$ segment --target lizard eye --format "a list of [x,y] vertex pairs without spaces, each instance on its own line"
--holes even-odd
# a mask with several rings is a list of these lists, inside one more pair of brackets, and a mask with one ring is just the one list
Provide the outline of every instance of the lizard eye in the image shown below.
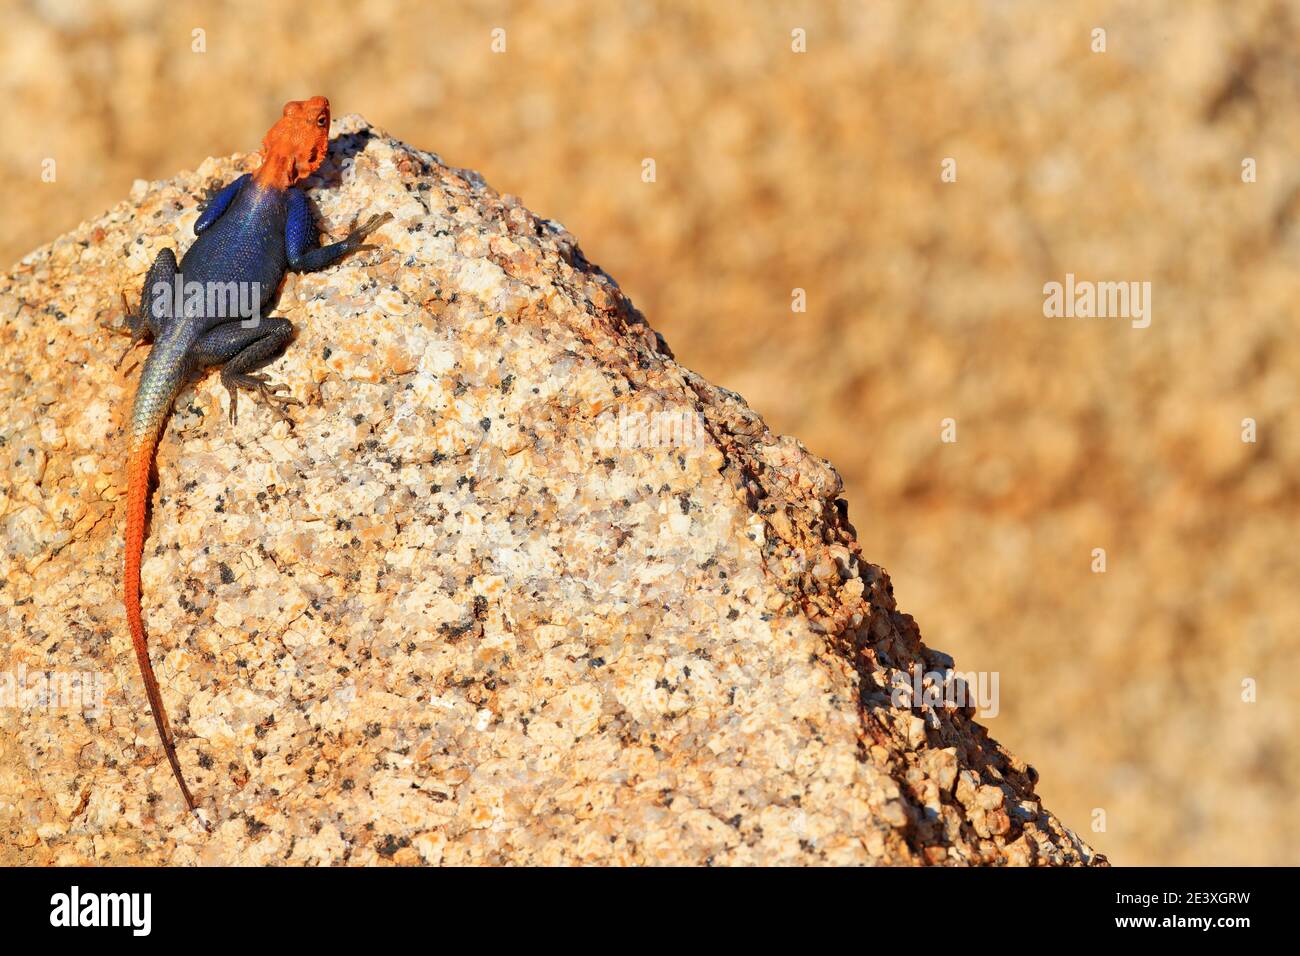
[[316,125],[323,128],[328,125],[328,119],[326,115],[321,115],[317,118]]

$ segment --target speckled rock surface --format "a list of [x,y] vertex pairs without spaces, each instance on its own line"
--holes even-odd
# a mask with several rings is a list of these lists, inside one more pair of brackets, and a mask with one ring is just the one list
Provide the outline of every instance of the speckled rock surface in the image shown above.
[[186,815],[149,718],[120,606],[122,435],[138,369],[115,371],[119,290],[134,295],[159,249],[187,245],[202,192],[256,165],[254,154],[213,161],[167,182],[137,183],[129,200],[26,258],[0,280],[0,628],[0,694],[0,863],[713,863],[1099,863],[1099,858],[1037,802],[1034,770],[992,741],[964,707],[893,706],[888,687],[953,663],[925,647],[911,618],[896,609],[887,575],[860,555],[835,471],[791,438],[773,435],[739,397],[682,368],[609,277],[587,262],[570,234],[463,172],[349,117],[337,120],[331,159],[310,185],[324,230],[338,237],[356,214],[393,212],[376,244],[325,273],[288,278],[275,313],[294,321],[299,336],[269,371],[303,401],[292,428],[246,400],[238,426],[226,422],[227,394],[213,375],[183,391],[162,444],[144,568],[144,612],[182,763],[214,829],[207,835]]

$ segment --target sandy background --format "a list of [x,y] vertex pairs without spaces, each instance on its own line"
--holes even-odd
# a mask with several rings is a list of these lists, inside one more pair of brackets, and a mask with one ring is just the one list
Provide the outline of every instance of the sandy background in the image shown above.
[[[838,465],[866,555],[891,571],[899,603],[962,669],[998,671],[1002,713],[987,722],[996,736],[1040,770],[1042,799],[1115,863],[1300,863],[1295,793],[1300,782],[1300,706],[1288,676],[1300,647],[1300,415],[1300,344],[1295,317],[1300,245],[1299,14],[1285,4],[946,2],[631,4],[225,4],[1,3],[0,88],[7,133],[0,155],[0,257],[9,262],[123,198],[136,178],[160,179],[210,156],[254,148],[286,99],[325,93],[339,115],[355,111],[566,224],[665,336],[682,362],[744,395],[772,424]],[[1153,283],[1152,326],[1135,330],[1124,320],[1043,318],[1042,285],[1066,276]],[[957,159],[957,183],[939,182],[944,157]],[[1244,417],[1258,420],[1258,442],[1240,441]],[[939,441],[942,419],[957,421],[957,443]],[[791,52],[791,29],[806,29],[807,53]],[[1092,573],[1092,549],[1106,548],[1107,573]],[[1243,158],[1257,160],[1258,182],[1242,183]],[[1258,681],[1258,702],[1241,702],[1244,678]],[[791,312],[792,289],[806,289],[807,312]],[[1090,51],[1095,27],[1106,29],[1106,53]],[[506,53],[490,50],[495,27],[505,28]],[[57,181],[41,182],[44,159],[56,159]],[[656,182],[642,182],[643,159],[655,159]],[[205,30],[206,52],[192,52],[194,29]]]

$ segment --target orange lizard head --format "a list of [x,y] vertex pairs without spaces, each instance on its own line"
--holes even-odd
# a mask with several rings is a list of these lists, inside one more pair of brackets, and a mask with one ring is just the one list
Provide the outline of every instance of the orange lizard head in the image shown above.
[[254,177],[261,185],[284,189],[310,176],[323,162],[327,152],[330,121],[330,107],[328,99],[322,96],[316,96],[310,99],[286,103],[282,116],[269,131],[263,141],[263,162]]

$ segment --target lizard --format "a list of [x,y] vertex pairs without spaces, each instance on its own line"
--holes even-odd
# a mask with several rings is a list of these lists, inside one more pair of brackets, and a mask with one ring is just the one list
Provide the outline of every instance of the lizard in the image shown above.
[[[133,340],[127,352],[146,340],[153,343],[139,377],[128,427],[126,462],[127,483],[123,597],[132,642],[154,722],[174,776],[190,813],[206,827],[182,771],[148,649],[141,604],[141,569],[155,454],[174,400],[193,373],[220,365],[221,384],[228,390],[230,426],[237,424],[238,391],[253,391],[277,417],[292,422],[285,407],[302,404],[257,372],[281,353],[294,333],[288,319],[261,316],[288,271],[304,272],[325,269],[347,253],[375,247],[362,244],[365,238],[393,217],[389,213],[371,217],[358,228],[355,218],[345,239],[322,246],[301,183],[321,166],[327,154],[331,118],[329,101],[323,95],[287,103],[280,118],[264,137],[261,166],[211,193],[193,227],[196,238],[178,265],[172,248],[160,250],[147,273],[136,314],[126,308],[126,322]],[[226,292],[222,307],[214,308],[221,296],[190,297],[193,288]],[[226,291],[241,288],[245,293],[237,298]]]

